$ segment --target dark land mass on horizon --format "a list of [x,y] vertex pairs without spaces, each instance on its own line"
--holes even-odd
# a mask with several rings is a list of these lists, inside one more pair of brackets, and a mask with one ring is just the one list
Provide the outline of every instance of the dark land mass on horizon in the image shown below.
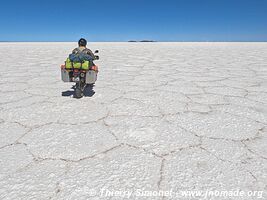
[[134,40],[130,40],[127,42],[157,42],[153,40],[144,40],[138,41]]

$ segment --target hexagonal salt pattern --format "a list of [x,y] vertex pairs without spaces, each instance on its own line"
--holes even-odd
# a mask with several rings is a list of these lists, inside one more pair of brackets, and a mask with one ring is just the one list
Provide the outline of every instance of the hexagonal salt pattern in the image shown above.
[[28,148],[30,149],[33,154],[44,159],[46,158],[61,159],[77,160],[92,156],[103,151],[112,147],[118,145],[113,135],[109,131],[102,123],[92,123],[79,125],[61,124],[53,124],[40,127],[33,130],[20,140],[21,142],[26,143]]
[[[100,53],[98,80],[89,95],[85,95],[81,100],[73,98],[72,83],[63,83],[60,79],[60,66],[77,43],[0,43],[0,69],[0,91],[2,95],[0,99],[0,199],[20,199],[24,200],[33,199],[110,199],[114,200],[127,199],[151,199],[155,200],[180,199],[205,199],[203,196],[183,196],[179,191],[216,191],[232,190],[262,192],[262,199],[266,199],[267,177],[266,163],[267,103],[267,47],[266,43],[90,43],[90,49],[99,49]],[[256,195],[225,199],[259,199]],[[173,191],[176,196],[158,195],[163,191]],[[219,196],[210,196],[206,199],[221,200],[226,198]],[[153,197],[151,192],[157,192]]]

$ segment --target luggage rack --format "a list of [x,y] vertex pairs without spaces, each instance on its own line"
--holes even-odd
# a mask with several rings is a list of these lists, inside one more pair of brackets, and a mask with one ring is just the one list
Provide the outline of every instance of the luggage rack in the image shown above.
[[64,82],[74,82],[73,79],[73,71],[76,70],[80,70],[85,72],[85,80],[86,84],[94,84],[96,82],[97,78],[98,68],[97,66],[93,66],[89,68],[89,70],[73,68],[74,69],[66,69],[65,65],[61,65],[61,80]]

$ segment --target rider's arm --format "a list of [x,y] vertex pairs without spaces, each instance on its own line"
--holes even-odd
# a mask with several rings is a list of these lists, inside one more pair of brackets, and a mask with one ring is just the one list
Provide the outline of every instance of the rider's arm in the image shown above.
[[94,59],[95,59],[95,55],[93,53],[90,49],[87,49],[87,54],[89,55]]

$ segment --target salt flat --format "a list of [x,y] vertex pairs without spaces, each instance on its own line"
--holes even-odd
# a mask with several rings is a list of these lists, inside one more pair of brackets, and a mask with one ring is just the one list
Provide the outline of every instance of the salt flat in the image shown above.
[[[99,49],[100,60],[96,62],[99,66],[100,71],[94,90],[81,99],[72,99],[72,83],[63,83],[60,78],[60,66],[72,49],[76,47],[76,43],[0,43],[0,93],[0,199],[125,199],[124,192],[133,192],[129,199],[205,199],[203,196],[194,198],[186,196],[138,196],[138,191],[172,191],[176,194],[180,191],[194,190],[207,191],[241,190],[245,192],[254,191],[264,191],[262,199],[267,199],[267,76],[267,43],[93,43],[88,45],[92,50]],[[230,197],[226,199],[258,199],[259,196],[245,196],[243,197]],[[107,191],[121,191],[117,196],[108,195]],[[211,194],[207,199],[225,199]]]

